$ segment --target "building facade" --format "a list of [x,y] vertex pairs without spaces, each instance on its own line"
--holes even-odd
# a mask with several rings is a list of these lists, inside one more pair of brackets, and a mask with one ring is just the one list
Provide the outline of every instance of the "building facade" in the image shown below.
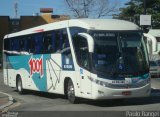
[[69,16],[63,15],[53,15],[53,9],[51,8],[41,8],[40,10],[40,14],[38,13],[36,13],[31,16],[21,16],[20,19],[20,24],[21,28],[19,29],[23,30],[37,26],[49,23],[60,21],[64,20],[68,20],[69,18]]
[[3,43],[3,39],[4,35],[9,33],[10,27],[9,29],[10,23],[10,21],[9,16],[0,16],[0,66],[1,68],[2,60],[2,55]]
[[66,20],[70,19],[70,17],[66,15],[53,15],[53,9],[51,8],[41,8],[40,11],[40,13],[36,13],[31,16],[20,16],[20,18],[16,19],[18,18],[11,18],[8,16],[0,16],[0,63],[2,63],[2,55],[3,43],[3,39],[6,34],[17,32],[23,30],[37,26],[50,23],[59,21]]

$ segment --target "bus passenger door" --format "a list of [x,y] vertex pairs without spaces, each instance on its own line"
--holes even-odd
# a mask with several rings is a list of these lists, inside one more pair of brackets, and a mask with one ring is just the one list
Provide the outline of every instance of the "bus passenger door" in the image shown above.
[[80,88],[82,97],[87,98],[91,98],[91,94],[92,96],[91,91],[91,87],[92,89],[91,83],[88,77],[90,77],[90,72],[82,68],[80,68]]
[[80,48],[80,54],[79,61],[80,59],[79,63],[82,68],[80,68],[80,81],[81,89],[80,87],[81,91],[82,97],[86,97],[87,98],[91,97],[91,87],[92,89],[91,85],[91,81],[89,79],[91,73],[89,71],[89,65],[90,67],[89,62],[89,54],[88,49],[86,46],[85,48],[81,49],[83,48]]
[[80,67],[79,71],[80,81],[80,92],[82,96],[82,97],[87,98],[91,97],[91,83],[88,77],[90,77],[90,71],[89,73],[90,68],[89,61],[89,57],[88,44],[87,39],[81,36],[78,35],[74,37],[73,40],[74,45],[75,49],[76,58],[77,62]]

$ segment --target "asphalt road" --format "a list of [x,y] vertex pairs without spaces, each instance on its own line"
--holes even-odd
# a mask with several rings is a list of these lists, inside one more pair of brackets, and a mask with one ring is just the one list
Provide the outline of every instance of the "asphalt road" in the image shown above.
[[[77,115],[76,113],[77,117],[81,114],[84,114],[82,111],[86,113],[89,112],[91,114],[91,111],[102,112],[101,114],[105,112],[110,112],[110,115],[115,114],[119,116],[122,114],[123,117],[127,112],[134,111],[159,111],[159,115],[160,113],[160,78],[150,80],[152,81],[152,87],[153,87],[151,96],[147,98],[129,99],[123,101],[115,100],[95,101],[87,100],[83,100],[78,104],[73,104],[69,103],[67,99],[65,99],[65,97],[61,95],[50,94],[37,92],[33,91],[27,91],[27,93],[23,95],[19,95],[16,91],[15,88],[11,88],[3,84],[3,76],[1,71],[0,74],[0,91],[7,93],[13,96],[13,97],[16,101],[15,100],[15,105],[10,108],[9,111],[17,112],[18,111],[25,113],[26,112],[32,112],[36,111],[40,112],[54,112],[61,111],[74,112],[81,113]],[[97,113],[92,113],[94,115],[99,114]],[[123,113],[119,113],[119,111],[122,111]]]

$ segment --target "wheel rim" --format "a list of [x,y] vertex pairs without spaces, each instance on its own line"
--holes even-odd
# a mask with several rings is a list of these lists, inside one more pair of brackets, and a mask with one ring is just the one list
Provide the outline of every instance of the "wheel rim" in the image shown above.
[[20,80],[18,82],[18,91],[21,92],[22,90],[22,84]]
[[68,98],[70,101],[74,101],[75,97],[75,93],[73,84],[71,83],[73,82],[69,82],[68,87]]

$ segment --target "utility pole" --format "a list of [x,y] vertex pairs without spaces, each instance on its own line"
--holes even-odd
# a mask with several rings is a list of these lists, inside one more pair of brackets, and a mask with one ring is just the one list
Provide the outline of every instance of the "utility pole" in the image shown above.
[[[144,25],[143,27],[143,31],[147,33],[148,33],[149,29],[148,30],[149,26],[148,25]],[[146,0],[143,0],[144,8],[144,15],[146,15],[147,14],[146,9],[147,9],[146,6]]]
[[144,0],[144,4],[143,2],[144,6],[144,15],[146,15],[146,0]]

